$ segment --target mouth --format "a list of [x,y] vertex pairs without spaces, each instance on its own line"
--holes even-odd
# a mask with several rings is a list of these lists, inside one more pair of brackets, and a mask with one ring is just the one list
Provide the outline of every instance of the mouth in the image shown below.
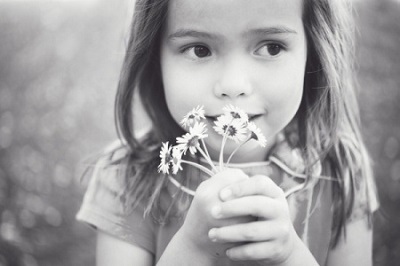
[[206,116],[208,115],[205,116],[208,121],[212,123],[216,121],[219,115],[215,116]]
[[[251,122],[264,115],[262,114],[248,114],[249,122]],[[210,116],[207,115],[205,116],[208,121],[212,123],[215,122],[220,115]]]
[[248,117],[249,115],[249,121],[253,121],[262,116],[264,114],[260,114],[250,115],[249,113]]

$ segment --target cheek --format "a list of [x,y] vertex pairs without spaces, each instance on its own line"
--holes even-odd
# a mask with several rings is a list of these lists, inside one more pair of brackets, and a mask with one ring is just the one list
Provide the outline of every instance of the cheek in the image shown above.
[[185,115],[197,105],[204,104],[202,94],[204,95],[204,88],[206,85],[200,79],[195,76],[191,70],[184,69],[177,64],[169,63],[166,61],[162,63],[162,76],[167,106],[173,118],[179,123],[183,117]]
[[167,106],[172,116],[178,123],[182,117],[182,114],[186,111],[183,111],[185,102],[186,96],[186,91],[181,89],[183,87],[182,80],[178,78],[174,78],[171,72],[169,70],[164,74],[163,72],[163,80],[164,90]]
[[269,133],[275,134],[284,128],[292,119],[295,115],[300,105],[303,93],[304,81],[304,69],[300,68],[293,68],[291,69],[287,68],[286,70],[276,74],[274,80],[273,86],[269,88],[267,93],[264,94],[265,100],[268,104],[267,108],[268,112],[268,117]]
[[269,83],[271,86],[265,94],[266,100],[268,102],[271,104],[271,108],[276,109],[280,109],[286,107],[290,108],[291,106],[296,109],[301,100],[303,92],[304,80],[304,68],[298,67],[292,67],[290,68],[284,68],[286,70],[277,72],[272,75],[274,77],[274,81]]

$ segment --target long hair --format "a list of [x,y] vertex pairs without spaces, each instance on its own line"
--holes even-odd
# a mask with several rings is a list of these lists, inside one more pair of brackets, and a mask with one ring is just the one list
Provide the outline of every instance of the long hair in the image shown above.
[[308,57],[306,66],[305,85],[305,90],[299,111],[298,130],[301,145],[307,151],[311,146],[319,152],[324,164],[324,170],[332,175],[337,180],[332,185],[333,205],[333,233],[332,246],[336,245],[341,234],[345,232],[345,222],[350,217],[354,205],[355,185],[360,178],[371,179],[372,171],[366,149],[361,137],[359,113],[354,77],[354,35],[355,31],[351,4],[346,1],[314,0],[305,0],[304,5],[303,21],[308,42]]
[[[345,228],[345,223],[351,213],[354,200],[354,184],[358,177],[372,175],[365,147],[362,141],[359,126],[359,117],[353,78],[353,46],[354,34],[350,8],[344,1],[318,0],[304,0],[303,20],[308,46],[308,54],[302,102],[296,116],[299,144],[304,149],[304,158],[312,158],[311,150],[317,150],[322,160],[325,172],[329,172],[338,181],[333,184],[334,219],[333,224],[334,239],[332,243],[336,244],[340,235]],[[147,210],[152,209],[161,190],[165,184],[156,172],[158,153],[161,141],[174,142],[175,137],[183,133],[169,113],[165,99],[160,66],[160,41],[168,10],[168,0],[137,0],[134,12],[130,38],[118,88],[115,106],[115,112],[117,131],[130,151],[126,159],[127,170],[125,174],[128,185],[126,189],[134,202],[147,199]],[[140,139],[135,136],[132,109],[133,98],[136,90],[152,123],[151,131]]]
[[[115,117],[117,132],[124,145],[123,149],[128,149],[127,156],[118,162],[125,166],[124,173],[127,186],[121,198],[129,200],[124,203],[128,210],[134,208],[140,202],[144,205],[146,214],[159,208],[160,194],[166,183],[157,171],[159,149],[161,142],[169,141],[170,143],[174,142],[176,136],[181,135],[183,131],[169,113],[165,99],[160,66],[160,41],[166,19],[169,0],[137,0],[135,6],[131,28],[130,36],[118,86],[115,104]],[[133,111],[133,98],[138,95],[143,105],[144,110],[152,123],[151,131],[143,136],[136,136]],[[161,213],[156,219],[163,219]]]

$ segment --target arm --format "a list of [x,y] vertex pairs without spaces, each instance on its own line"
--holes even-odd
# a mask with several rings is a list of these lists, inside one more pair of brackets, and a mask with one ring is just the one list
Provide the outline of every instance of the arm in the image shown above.
[[346,231],[346,238],[342,235],[337,245],[334,249],[330,251],[328,255],[327,266],[336,266],[359,265],[372,266],[372,240],[373,236],[371,227],[369,229],[367,218],[353,221],[347,224]]
[[182,231],[178,231],[172,239],[157,264],[157,266],[166,266],[170,265],[181,266],[185,266],[190,264],[192,266],[209,266],[214,265],[212,256],[202,251],[195,245],[193,245],[191,241],[187,241]]
[[111,265],[128,266],[136,265],[139,266],[149,266],[153,265],[153,255],[149,252],[139,247],[135,246],[108,234],[102,231],[98,230],[97,237],[96,262],[96,266],[107,266]]
[[211,228],[247,222],[254,218],[246,216],[236,217],[228,219],[215,219],[212,214],[213,207],[221,203],[218,195],[220,190],[224,187],[237,181],[249,179],[241,170],[228,169],[217,174],[211,178],[201,183],[197,190],[182,226],[169,243],[157,264],[158,266],[171,265],[182,266],[186,265],[197,266],[206,266],[215,265],[215,260],[221,257],[226,257],[225,250],[232,247],[232,243],[220,243],[212,242],[208,236],[208,232]]

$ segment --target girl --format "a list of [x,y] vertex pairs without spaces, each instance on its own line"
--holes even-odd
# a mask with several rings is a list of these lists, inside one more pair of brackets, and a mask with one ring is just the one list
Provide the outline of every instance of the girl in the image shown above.
[[[377,205],[368,157],[360,135],[357,108],[352,78],[352,28],[348,5],[342,1],[316,0],[217,0],[137,0],[130,40],[116,100],[117,125],[122,141],[107,150],[98,162],[77,218],[98,228],[97,249],[97,265],[364,265],[371,265],[372,233],[370,218]],[[205,140],[212,160],[218,160],[221,137],[211,130],[215,118],[228,103],[243,109],[268,138],[267,148],[260,148],[254,141],[246,144],[237,153],[228,168],[209,178],[189,167],[175,177],[186,187],[196,191],[194,198],[176,187],[157,171],[161,141],[172,142],[185,131],[178,123],[186,113],[197,105],[204,105],[209,135]],[[134,95],[138,94],[153,125],[142,137],[135,133]],[[228,142],[224,151],[228,156],[236,146]],[[304,184],[302,190],[289,194],[299,183]],[[200,162],[199,158],[188,158]]]

